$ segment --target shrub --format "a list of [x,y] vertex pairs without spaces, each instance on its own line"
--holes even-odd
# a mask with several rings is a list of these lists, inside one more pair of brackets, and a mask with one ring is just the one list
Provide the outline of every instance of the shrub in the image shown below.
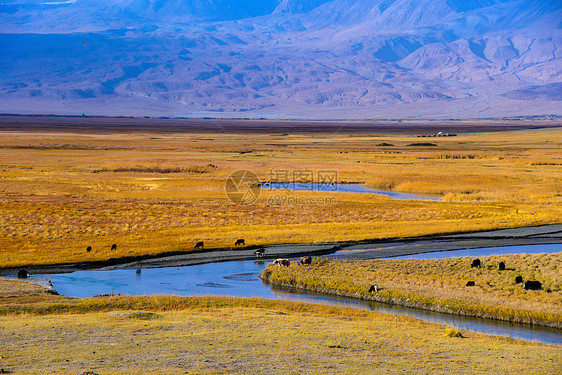
[[464,337],[460,331],[456,329],[447,329],[445,335],[447,337],[458,337],[462,338]]
[[418,143],[412,143],[407,146],[437,146],[437,144],[425,142],[420,142]]

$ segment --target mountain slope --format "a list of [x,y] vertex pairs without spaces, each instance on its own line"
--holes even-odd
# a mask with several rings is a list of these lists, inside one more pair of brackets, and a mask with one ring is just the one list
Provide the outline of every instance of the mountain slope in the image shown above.
[[129,115],[197,116],[201,115],[336,118],[419,117],[484,117],[543,114],[561,114],[562,74],[562,6],[558,1],[518,0],[314,0],[306,2],[291,0],[195,0],[112,0],[103,2],[87,0],[47,5],[41,1],[13,0],[0,4],[0,44],[4,57],[0,62],[0,112]]

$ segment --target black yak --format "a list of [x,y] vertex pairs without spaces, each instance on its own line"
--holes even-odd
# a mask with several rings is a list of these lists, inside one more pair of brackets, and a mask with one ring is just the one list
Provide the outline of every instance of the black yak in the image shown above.
[[17,274],[18,278],[27,278],[29,275],[29,273],[24,269],[20,269]]
[[540,290],[542,289],[542,285],[539,281],[535,281],[527,280],[524,284],[524,289],[527,290]]

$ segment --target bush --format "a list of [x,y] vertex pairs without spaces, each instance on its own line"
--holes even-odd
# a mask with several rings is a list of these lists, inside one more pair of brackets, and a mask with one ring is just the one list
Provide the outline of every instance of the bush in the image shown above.
[[447,329],[446,333],[445,334],[446,337],[458,337],[462,338],[464,337],[460,331],[456,329]]
[[437,146],[437,144],[424,142],[419,142],[421,143],[412,143],[407,146]]

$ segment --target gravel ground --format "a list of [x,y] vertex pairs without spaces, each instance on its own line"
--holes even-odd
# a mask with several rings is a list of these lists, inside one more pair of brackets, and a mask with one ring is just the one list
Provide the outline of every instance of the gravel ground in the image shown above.
[[[562,243],[562,224],[549,225],[450,235],[392,239],[386,240],[320,244],[284,244],[264,246],[265,252],[264,261],[279,258],[292,258],[308,255],[316,256],[327,255],[331,258],[346,259],[373,259],[429,252],[500,246],[529,245]],[[253,252],[259,247],[246,247],[244,248],[220,249],[208,250],[147,258],[138,257],[105,262],[26,267],[27,271],[32,274],[41,274],[71,272],[78,270],[97,268],[111,269],[122,268],[149,268],[169,266],[181,266],[238,260],[250,260],[257,259]],[[0,276],[8,276],[17,274],[18,269],[6,268],[0,270]]]

